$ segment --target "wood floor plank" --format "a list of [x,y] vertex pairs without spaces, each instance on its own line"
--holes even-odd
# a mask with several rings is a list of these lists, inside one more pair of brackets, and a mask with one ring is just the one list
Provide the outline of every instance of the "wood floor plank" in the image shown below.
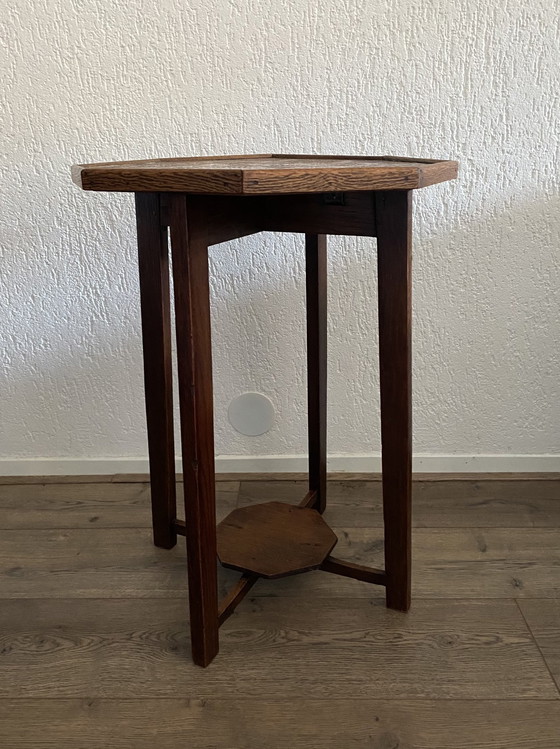
[[[552,598],[560,597],[560,565],[558,561],[558,532],[552,529],[415,529],[413,536],[413,600],[421,598],[529,598],[533,597]],[[255,596],[362,596],[379,597],[383,595],[382,588],[320,572],[312,572],[289,579],[259,581],[254,590]],[[340,541],[333,551],[333,555],[356,563],[379,567],[383,567],[383,541],[381,529],[351,528],[335,528]]]
[[441,480],[431,481],[415,481],[418,496],[425,494],[429,495],[431,499],[445,498],[452,496],[464,498],[472,497],[476,499],[491,499],[495,498],[504,500],[515,499],[527,500],[538,499],[560,499],[560,479],[557,474],[555,477],[536,481],[522,481],[515,478],[507,479],[483,480],[477,479],[458,481],[440,477]]
[[[536,500],[541,499],[560,500],[560,478],[544,479],[537,481],[521,481],[513,479],[485,480],[474,479],[458,481],[441,477],[436,480],[428,480],[424,478],[414,477],[413,484],[417,498],[425,496],[431,500],[455,498],[468,499]],[[304,479],[278,481],[272,480],[262,480],[240,481],[240,495],[249,498],[257,497],[260,492],[271,492],[275,498],[289,497],[295,491],[294,499],[298,496],[298,492],[303,488],[305,494],[306,479]],[[377,495],[381,496],[381,481],[369,479],[360,480],[352,479],[330,479],[327,484],[331,494],[338,499],[347,492],[361,493],[367,487]]]
[[[150,490],[149,485],[144,483],[107,483],[0,485],[0,529],[84,528],[151,527]],[[239,486],[239,482],[222,482],[217,484],[216,501],[219,520],[226,516],[236,505],[236,498]],[[183,482],[177,484],[178,515],[183,516]]]
[[[0,548],[0,598],[133,597],[159,597],[182,595],[185,589],[186,568],[184,544],[180,543],[170,551],[154,548],[149,528],[129,529],[124,533],[119,529],[88,528],[52,530],[3,530]],[[416,529],[413,535],[414,572],[413,598],[560,598],[560,565],[558,561],[558,532],[552,529]],[[279,580],[260,580],[254,588],[255,596],[325,596],[378,597],[384,594],[382,588],[318,571]],[[343,559],[376,567],[383,567],[383,542],[381,529],[345,528],[336,530],[339,541],[333,553]],[[221,587],[228,585],[235,574],[220,568]]]
[[[519,481],[461,481],[413,481],[413,526],[421,527],[560,527],[560,481],[523,482]],[[330,481],[328,485],[326,521],[335,526],[370,527],[382,527],[381,483],[377,481]],[[306,483],[302,481],[262,482],[253,481],[240,483],[238,506],[272,500],[297,503],[306,492]]]
[[[560,472],[436,472],[413,472],[413,481],[476,481],[483,482],[502,481],[531,482],[560,480]],[[18,484],[69,483],[78,484],[82,483],[121,482],[127,483],[138,482],[146,483],[149,479],[149,473],[124,473],[119,474],[69,475],[0,475],[0,484]],[[308,476],[307,472],[241,472],[217,472],[216,481],[261,481],[306,480]],[[381,480],[381,473],[375,472],[328,471],[328,480],[356,481]],[[177,479],[182,481],[182,476],[178,472]]]
[[518,603],[529,626],[551,673],[560,689],[560,600],[519,600]]
[[[255,700],[225,699],[105,700],[101,699],[19,700],[0,700],[0,742],[11,749],[95,749],[109,746],[113,749],[176,749],[183,747],[202,749],[316,749],[319,745],[323,749],[462,749],[558,749],[560,732],[560,701],[447,701],[444,706],[438,700],[388,701],[368,699],[349,700],[337,698],[327,701],[309,698],[296,700],[271,698]],[[164,720],[155,720],[163,714]]]
[[[150,528],[112,529],[91,528],[38,531],[7,530],[1,532],[0,555],[0,598],[57,598],[76,597],[81,598],[172,597],[186,595],[187,587],[186,555],[184,540],[180,538],[176,547],[170,550],[153,547]],[[221,595],[225,593],[240,574],[219,567],[217,563]]]
[[63,601],[43,600],[4,601],[0,613],[0,697],[151,697],[261,697],[265,695],[294,699],[314,697],[334,698],[433,699],[556,699],[558,692],[514,601],[417,601],[413,612],[404,614],[386,609],[382,601],[348,599],[341,607],[339,599],[290,602],[285,599],[252,599],[241,605],[221,630],[221,654],[207,670],[197,668],[189,658],[185,600],[67,600]]
[[[156,596],[179,595],[186,589],[185,555],[182,542],[171,550],[153,548],[150,529],[110,529],[92,528],[88,529],[67,529],[43,531],[2,531],[2,542],[0,546],[0,598],[99,597]],[[182,592],[179,586],[182,579]]]
[[[558,532],[554,529],[508,529],[496,528],[474,529],[416,529],[413,535],[413,554],[415,562],[414,590],[416,596],[474,598],[513,597],[560,597],[560,567],[558,555]],[[340,541],[333,553],[358,563],[376,565],[381,559],[382,540],[380,535],[375,540],[374,531],[367,529],[347,529],[339,530]]]
[[[193,747],[200,749],[353,749],[560,749],[560,566],[558,553],[559,481],[539,475],[538,480],[519,481],[506,478],[417,481],[414,485],[415,508],[413,609],[407,615],[384,608],[384,588],[317,571],[280,580],[260,580],[221,630],[221,654],[206,671],[192,665],[189,654],[185,551],[182,541],[171,552],[152,547],[148,485],[124,481],[29,484],[0,485],[0,572],[0,670],[0,746],[15,749],[139,749]],[[330,481],[327,519],[338,528],[337,557],[382,567],[383,548],[379,481]],[[236,505],[271,500],[298,502],[306,492],[306,483],[285,478],[276,482],[242,481],[219,485],[218,507],[222,517]],[[221,595],[239,578],[236,572],[219,569]]]
[[[560,481],[444,481],[414,481],[413,523],[418,527],[560,527]],[[0,485],[0,528],[150,527],[149,488],[145,483],[98,482],[77,484],[63,483]],[[381,527],[382,522],[380,481],[329,481],[326,520],[334,526]],[[253,481],[239,482],[231,481],[217,482],[217,506],[221,519],[235,507],[234,497],[240,488],[238,505],[249,504],[270,499],[297,503],[306,492],[306,482],[285,480],[264,482]],[[182,481],[178,486],[179,507],[181,507]]]
[[[304,480],[294,480],[276,481],[271,480],[267,481],[241,481],[238,493],[238,506],[241,506],[271,501],[284,501],[296,504],[301,500],[308,490],[308,483]],[[332,484],[328,481],[327,490],[328,495]]]

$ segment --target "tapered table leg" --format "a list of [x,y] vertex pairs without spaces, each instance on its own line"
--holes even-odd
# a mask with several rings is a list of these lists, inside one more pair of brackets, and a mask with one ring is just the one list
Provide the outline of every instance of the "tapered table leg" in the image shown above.
[[218,652],[218,625],[217,560],[215,502],[212,366],[210,309],[208,266],[208,246],[205,237],[189,234],[188,199],[183,193],[170,194],[170,219],[175,305],[178,371],[185,506],[185,518],[192,655],[195,663],[206,667]]
[[404,611],[409,610],[411,593],[411,481],[412,459],[411,365],[411,218],[412,195],[410,191],[376,192],[376,212],[378,259],[379,321],[383,505],[385,532],[386,599],[388,607]]
[[136,193],[136,210],[144,365],[145,399],[146,404],[154,544],[159,547],[170,548],[176,544],[176,535],[173,523],[176,516],[176,500],[173,422],[171,343],[167,229],[162,220],[160,202],[160,193]]
[[326,507],[327,467],[326,436],[327,398],[327,249],[326,236],[322,234],[305,234],[306,267],[307,358],[309,475],[309,489],[317,493],[312,507],[323,513]]

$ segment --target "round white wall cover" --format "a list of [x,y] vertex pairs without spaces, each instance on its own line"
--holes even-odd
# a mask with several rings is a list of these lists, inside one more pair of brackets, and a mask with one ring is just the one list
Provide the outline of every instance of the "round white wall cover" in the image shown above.
[[251,436],[255,436],[263,434],[270,430],[274,422],[275,413],[273,405],[269,398],[259,393],[252,392],[248,392],[240,395],[233,399],[230,404],[228,410],[228,418],[230,423],[236,431],[244,435]]

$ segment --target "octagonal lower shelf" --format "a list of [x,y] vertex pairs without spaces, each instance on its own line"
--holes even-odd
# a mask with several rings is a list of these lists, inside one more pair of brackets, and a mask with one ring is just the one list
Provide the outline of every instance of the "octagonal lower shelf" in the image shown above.
[[276,578],[316,569],[321,565],[337,543],[337,537],[316,510],[277,502],[268,502],[261,504],[234,509],[217,527],[218,557],[223,566],[246,572],[251,572],[267,578]]

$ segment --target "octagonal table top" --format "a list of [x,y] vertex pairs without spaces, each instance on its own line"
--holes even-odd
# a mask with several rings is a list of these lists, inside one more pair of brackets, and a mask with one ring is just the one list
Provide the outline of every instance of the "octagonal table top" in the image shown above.
[[243,195],[415,189],[453,179],[457,176],[458,165],[457,161],[420,159],[388,156],[335,156],[266,154],[252,155],[174,158],[83,164],[72,167],[72,179],[83,190],[127,192],[179,192],[203,194]]

